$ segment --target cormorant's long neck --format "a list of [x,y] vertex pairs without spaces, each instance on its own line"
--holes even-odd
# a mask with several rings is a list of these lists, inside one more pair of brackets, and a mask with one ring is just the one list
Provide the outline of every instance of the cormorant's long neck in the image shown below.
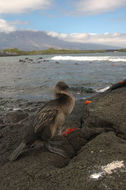
[[67,92],[61,92],[63,93],[58,93],[57,95],[57,99],[59,103],[59,104],[63,111],[65,115],[69,115],[72,111],[75,104],[75,98]]

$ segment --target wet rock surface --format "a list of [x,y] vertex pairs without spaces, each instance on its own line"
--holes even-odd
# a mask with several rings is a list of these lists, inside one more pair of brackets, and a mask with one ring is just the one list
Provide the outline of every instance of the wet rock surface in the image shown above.
[[10,123],[16,123],[26,118],[27,116],[28,118],[28,113],[26,113],[20,110],[16,111],[13,111],[6,114],[5,120]]
[[[67,128],[79,128],[66,136],[58,136],[52,139],[52,144],[58,141],[60,142],[58,147],[65,151],[67,156],[65,158],[57,154],[52,153],[45,149],[40,148],[38,149],[29,150],[25,152],[14,162],[10,162],[8,159],[10,154],[20,143],[27,127],[27,125],[32,125],[32,120],[35,116],[36,112],[43,106],[44,102],[38,102],[14,101],[8,101],[1,100],[0,106],[9,107],[9,111],[3,109],[2,107],[0,115],[0,159],[0,189],[5,190],[18,190],[16,189],[23,190],[27,189],[34,190],[46,190],[50,189],[57,190],[68,189],[75,190],[73,189],[98,190],[125,190],[126,184],[126,109],[126,87],[119,88],[99,94],[91,99],[92,103],[84,106],[84,100],[76,102],[75,108],[70,116],[66,121],[64,125],[64,130]],[[123,161],[123,166],[113,170],[111,174],[103,172],[103,167],[115,161]],[[23,110],[19,113],[26,114],[24,118],[14,120],[7,117],[11,109],[12,113],[15,107]]]
[[[40,57],[36,59],[32,59],[27,57],[23,59],[19,59],[19,62],[23,63],[36,64],[48,63],[50,61],[47,59],[42,58],[44,57]],[[59,64],[59,62],[55,62],[55,64]]]

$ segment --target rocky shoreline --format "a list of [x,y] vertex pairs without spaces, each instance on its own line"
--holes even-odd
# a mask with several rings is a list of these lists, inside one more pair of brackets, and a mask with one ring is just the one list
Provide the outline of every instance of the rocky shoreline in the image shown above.
[[[11,163],[8,159],[10,154],[18,145],[20,143],[23,136],[28,125],[32,125],[32,120],[40,107],[42,107],[45,102],[29,102],[20,100],[16,101],[6,101],[2,99],[0,105],[1,110],[0,115],[0,180],[1,178],[0,189],[5,190],[23,190],[27,189],[34,190],[46,190],[50,189],[57,190],[63,190],[68,189],[72,190],[76,189],[83,190],[81,189],[90,190],[125,190],[126,184],[126,108],[126,81],[124,81],[112,86],[108,91],[97,95],[90,99],[90,104],[84,104],[84,100],[77,101],[75,108],[70,116],[66,121],[64,125],[64,130],[67,128],[79,128],[66,136],[58,136],[53,139],[61,142],[61,147],[66,153],[68,157],[64,158],[57,154],[51,153],[46,150],[38,149],[33,149],[23,153],[17,161]],[[9,107],[9,110],[4,109]]]

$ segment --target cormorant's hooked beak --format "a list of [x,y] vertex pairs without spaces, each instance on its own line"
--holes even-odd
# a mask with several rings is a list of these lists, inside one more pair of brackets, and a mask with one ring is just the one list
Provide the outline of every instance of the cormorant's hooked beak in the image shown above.
[[73,95],[72,89],[70,88],[66,89],[68,90],[61,91],[61,94],[65,94],[69,96],[69,95]]

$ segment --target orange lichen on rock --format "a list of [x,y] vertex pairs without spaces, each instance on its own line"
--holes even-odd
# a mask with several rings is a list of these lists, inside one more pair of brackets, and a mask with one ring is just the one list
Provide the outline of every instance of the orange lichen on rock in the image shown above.
[[119,84],[123,84],[124,82],[125,81],[120,81]]
[[83,103],[86,105],[90,103],[93,103],[91,102],[93,101],[87,100]]
[[73,132],[79,128],[67,128],[66,131],[62,132],[62,135],[67,136],[68,134]]

